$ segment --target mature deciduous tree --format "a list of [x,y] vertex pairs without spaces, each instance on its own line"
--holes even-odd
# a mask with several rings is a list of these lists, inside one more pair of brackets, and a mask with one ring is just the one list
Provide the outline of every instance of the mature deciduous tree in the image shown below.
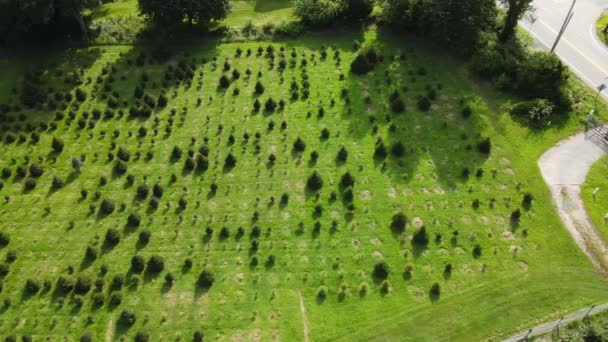
[[504,21],[502,29],[499,34],[499,40],[504,43],[509,40],[513,37],[515,33],[515,29],[517,25],[519,20],[523,18],[533,7],[532,4],[532,0],[501,0],[501,2],[506,8],[507,12]]

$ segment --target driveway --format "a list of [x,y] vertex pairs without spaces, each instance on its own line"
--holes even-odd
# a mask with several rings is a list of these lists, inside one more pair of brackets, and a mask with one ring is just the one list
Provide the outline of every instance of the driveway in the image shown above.
[[[608,7],[608,0],[578,0],[573,10],[574,15],[567,29],[555,51],[567,65],[587,83],[594,88],[603,83],[608,81],[608,49],[597,37],[595,31],[595,24],[602,11]],[[542,48],[550,49],[554,42],[571,5],[572,0],[535,0],[533,3],[536,9],[535,15],[537,19],[536,23],[524,22],[519,23],[534,36]],[[605,90],[601,96],[608,100],[608,94]]]

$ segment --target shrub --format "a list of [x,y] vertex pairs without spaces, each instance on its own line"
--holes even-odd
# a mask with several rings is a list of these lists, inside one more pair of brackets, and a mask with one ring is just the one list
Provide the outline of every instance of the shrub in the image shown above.
[[162,108],[166,107],[168,103],[168,99],[164,93],[162,91],[157,100],[157,103],[158,107]]
[[326,299],[328,292],[328,290],[326,286],[320,286],[317,291],[317,300],[322,302],[323,301]]
[[511,110],[511,114],[527,119],[530,125],[535,128],[542,128],[548,126],[555,109],[555,105],[546,99],[536,99],[534,100],[526,101],[516,104]]
[[30,165],[29,172],[32,177],[38,178],[43,175],[44,171],[44,170],[39,164],[33,163],[35,164]]
[[142,256],[138,255],[136,255],[132,257],[131,262],[131,271],[134,273],[138,273],[136,274],[143,272],[143,271],[145,267],[145,260]]
[[277,102],[271,97],[269,98],[268,98],[265,104],[265,110],[268,112],[273,112],[276,110],[277,106]]
[[118,324],[123,326],[128,327],[132,326],[135,323],[136,319],[136,315],[131,311],[126,309],[121,312],[121,313],[118,320]]
[[380,160],[382,160],[386,158],[388,154],[387,150],[383,142],[381,140],[378,144],[377,142],[374,153],[374,158]]
[[429,293],[430,296],[433,297],[439,297],[441,292],[441,289],[439,283],[434,283],[431,287]]
[[140,331],[135,335],[134,340],[136,342],[146,342],[150,341],[150,336],[149,334],[145,332]]
[[380,285],[380,292],[385,295],[386,293],[387,295],[390,291],[392,286],[390,282],[386,279],[382,281]]
[[387,263],[383,261],[382,261],[375,264],[373,270],[372,274],[375,278],[379,279],[383,279],[382,280],[387,278],[390,272],[390,271],[389,267]]
[[355,180],[351,173],[347,171],[347,172],[342,175],[340,185],[345,188],[350,187],[354,187],[355,185]]
[[299,137],[298,137],[293,144],[293,148],[294,152],[301,153],[305,150],[306,146],[305,142]]
[[26,280],[25,289],[29,294],[34,294],[39,292],[40,290],[41,285],[39,281],[30,278]]
[[477,148],[480,153],[486,154],[490,154],[492,145],[491,142],[490,138],[485,138],[477,144]]
[[390,102],[391,110],[395,113],[402,113],[404,110],[405,112],[405,104],[403,100],[399,97]]
[[194,332],[192,341],[195,342],[203,342],[203,337],[204,337],[203,333],[199,330],[198,330]]
[[106,233],[105,238],[105,243],[112,246],[118,244],[120,241],[120,235],[119,231],[113,228],[109,228]]
[[257,81],[255,87],[255,93],[259,95],[263,94],[265,90],[264,86],[262,85],[260,81]]
[[87,93],[83,90],[81,88],[77,88],[75,92],[75,96],[77,101],[79,102],[83,102],[86,101],[87,95]]
[[85,256],[86,260],[92,261],[96,259],[98,254],[97,249],[93,246],[87,246],[85,253]]
[[60,276],[57,281],[56,284],[56,291],[61,294],[65,295],[70,293],[73,289],[74,288],[74,284],[72,279],[64,276]]
[[338,161],[343,163],[346,162],[346,161],[348,157],[348,151],[344,148],[346,147],[342,146],[338,153],[336,158],[337,160]]
[[52,148],[55,153],[60,153],[63,151],[64,147],[64,143],[61,139],[54,137],[53,137],[51,145]]
[[150,231],[148,230],[143,230],[139,233],[138,240],[139,243],[144,245],[148,243],[150,239],[151,235]]
[[342,196],[344,202],[348,203],[352,203],[354,199],[354,195],[352,187],[347,187],[343,193]]
[[222,75],[220,78],[219,83],[219,87],[225,89],[229,87],[231,83],[230,79],[225,75]]
[[476,244],[473,249],[472,253],[475,258],[477,258],[481,256],[481,254],[482,250],[480,245],[478,244]]
[[524,208],[528,208],[529,209],[531,207],[533,199],[534,199],[532,194],[528,192],[526,193],[524,193],[522,201],[522,206],[524,206]]
[[149,193],[149,188],[146,184],[142,184],[138,186],[136,191],[137,193],[137,198],[141,200],[142,200],[148,197]]
[[354,74],[361,75],[365,74],[373,70],[374,66],[367,58],[366,56],[362,54],[358,54],[353,61],[350,68],[352,73]]
[[29,178],[25,181],[24,186],[25,190],[32,190],[36,187],[37,183],[37,181],[33,178]]
[[471,106],[467,104],[467,105],[464,106],[461,111],[461,114],[463,118],[469,118],[472,114],[472,110]]
[[511,212],[510,219],[512,223],[519,223],[521,216],[521,210],[518,208]]
[[307,188],[311,191],[315,192],[321,189],[323,185],[323,181],[321,177],[318,173],[317,171],[314,171],[312,175],[308,177],[307,184]]
[[419,98],[417,103],[418,107],[418,109],[424,112],[426,112],[430,109],[431,105],[431,103],[429,99],[425,96]]
[[416,245],[421,247],[425,247],[428,245],[429,241],[429,237],[425,226],[423,226],[414,234],[412,242]]
[[231,154],[233,153],[229,153],[225,159],[224,167],[227,169],[231,169],[235,167],[237,162],[236,158]]
[[100,214],[105,215],[109,215],[114,212],[115,208],[115,205],[113,201],[108,199],[103,199],[100,205]]
[[396,158],[400,158],[404,156],[405,154],[405,149],[404,144],[398,141],[393,144],[391,148],[391,152],[392,156]]
[[2,278],[9,274],[9,265],[3,262],[0,262],[0,278]]
[[141,222],[141,218],[139,214],[135,213],[130,213],[127,219],[127,225],[130,227],[137,227],[139,226]]
[[7,233],[3,232],[0,231],[0,247],[6,247],[10,242],[10,237]]
[[211,288],[214,282],[214,275],[211,271],[205,270],[203,270],[199,275],[197,280],[197,284],[200,288],[204,289],[208,289]]
[[394,215],[393,215],[391,223],[391,230],[396,233],[403,233],[405,230],[407,222],[407,217],[401,212]]
[[112,293],[110,297],[109,304],[111,307],[115,307],[121,304],[122,300],[122,294],[118,292],[114,292],[116,293]]
[[259,100],[259,99],[256,98],[254,102],[254,110],[255,112],[259,112],[261,108],[261,104]]
[[82,275],[78,277],[74,287],[74,292],[78,294],[85,294],[89,292],[92,284],[92,281],[88,276]]
[[164,188],[158,183],[156,183],[153,187],[152,192],[155,198],[162,198],[164,192]]
[[61,188],[64,187],[65,183],[63,179],[57,176],[54,176],[52,182],[52,188],[56,190]]
[[164,260],[161,256],[157,255],[153,255],[148,261],[146,271],[153,274],[157,274],[163,271],[164,269]]

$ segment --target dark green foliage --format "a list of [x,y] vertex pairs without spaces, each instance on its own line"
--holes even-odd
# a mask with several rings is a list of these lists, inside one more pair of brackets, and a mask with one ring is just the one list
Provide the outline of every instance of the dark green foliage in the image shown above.
[[43,175],[44,171],[44,170],[39,164],[33,163],[35,164],[30,165],[29,172],[32,177],[38,178]]
[[422,226],[416,233],[415,231],[412,241],[414,244],[420,247],[425,247],[428,245],[429,241],[429,237],[425,226]]
[[346,162],[346,161],[348,157],[348,152],[345,148],[343,145],[336,156],[336,160],[343,163]]
[[301,153],[305,151],[306,145],[304,141],[299,137],[298,137],[293,144],[293,148],[294,152],[299,153]]
[[74,293],[81,294],[85,294],[89,292],[91,288],[92,282],[91,278],[88,278],[90,277],[83,275],[78,276],[78,277],[74,287]]
[[265,110],[268,112],[273,112],[276,110],[277,106],[277,102],[271,97],[267,99],[267,100],[265,103]]
[[426,112],[430,110],[431,104],[430,100],[425,96],[421,97],[420,97],[417,102],[418,109],[424,112]]
[[255,93],[259,95],[260,95],[264,93],[265,89],[261,82],[259,81],[257,81],[255,85]]
[[32,190],[36,187],[37,183],[37,181],[33,178],[29,178],[24,182],[24,186],[25,190]]
[[108,199],[103,199],[100,205],[100,214],[105,215],[109,215],[113,213],[115,209],[115,205],[113,201]]
[[405,104],[403,100],[399,97],[395,98],[397,99],[391,100],[390,104],[391,108],[391,110],[395,113],[403,113],[401,112],[405,111]]
[[391,223],[391,230],[396,233],[403,233],[405,230],[407,222],[407,217],[401,212],[394,215],[393,215]]
[[39,292],[41,287],[41,285],[39,281],[34,279],[30,279],[32,278],[26,280],[25,289],[29,294],[35,294]]
[[367,57],[363,54],[358,54],[355,58],[351,64],[351,65],[350,69],[353,74],[362,75],[367,73],[374,69],[374,64],[369,61]]
[[150,273],[155,274],[162,272],[164,269],[164,260],[161,256],[157,255],[152,255],[149,259],[147,264],[146,271]]
[[396,158],[400,158],[404,156],[405,154],[405,146],[399,141],[393,144],[391,148],[391,155]]
[[142,273],[145,267],[145,258],[140,255],[136,255],[132,257],[131,262],[131,271],[134,273]]
[[60,276],[57,281],[56,284],[56,291],[62,295],[66,295],[70,293],[74,288],[74,283],[72,279],[64,276]]
[[87,246],[85,253],[85,258],[90,261],[92,261],[96,259],[98,254],[97,249],[93,246]]
[[521,216],[521,210],[518,208],[511,212],[510,219],[512,223],[519,223]]
[[492,145],[491,142],[490,138],[489,137],[484,139],[477,144],[477,148],[480,153],[486,154],[490,154]]
[[139,233],[138,240],[139,243],[144,245],[148,243],[150,239],[151,235],[150,231],[148,230],[143,230]]
[[141,222],[141,218],[139,214],[135,213],[130,213],[127,219],[127,225],[131,227],[137,227],[139,226]]
[[381,280],[385,279],[389,276],[390,270],[389,266],[386,262],[382,261],[375,264],[373,269],[372,276],[376,278]]
[[127,309],[126,309],[121,312],[121,313],[118,319],[118,324],[126,327],[130,327],[131,326],[135,323],[136,319],[136,315],[131,311]]
[[109,228],[106,233],[105,238],[105,243],[111,246],[118,244],[120,241],[120,235],[119,231],[113,228]]
[[439,297],[441,292],[441,289],[439,283],[434,283],[429,291],[429,295],[434,298]]
[[445,45],[456,48],[465,52],[469,52],[474,48],[480,37],[486,32],[493,32],[496,26],[497,16],[497,6],[493,0],[474,0],[465,2],[456,0],[429,0],[421,1],[399,0],[387,0],[384,9],[384,17],[391,25],[429,37]]
[[64,147],[64,143],[61,139],[54,137],[53,137],[51,145],[52,148],[55,153],[60,153],[63,151]]
[[197,281],[197,285],[202,289],[207,289],[211,288],[214,282],[214,275],[211,271],[205,270],[203,270],[199,275]]
[[522,206],[527,209],[531,208],[533,199],[534,199],[533,195],[530,193],[524,193],[522,201]]
[[312,175],[308,178],[306,185],[308,190],[315,192],[321,189],[323,185],[323,181],[321,177],[317,171],[314,171]]
[[340,184],[343,188],[352,187],[354,187],[355,183],[355,180],[351,173],[347,171],[346,173],[342,175],[341,179]]
[[229,153],[227,157],[225,159],[224,167],[227,169],[231,169],[235,167],[237,162],[236,158],[231,154],[233,153]]
[[256,98],[254,102],[254,106],[253,104],[254,110],[255,112],[259,112],[261,108],[261,104],[259,100],[259,99]]
[[8,234],[8,233],[0,231],[0,247],[6,247],[10,242],[10,237]]
[[383,142],[381,140],[378,144],[377,142],[374,153],[374,158],[380,160],[382,160],[386,158],[388,154],[387,150]]
[[203,333],[199,330],[198,330],[194,332],[192,342],[203,342],[203,337],[204,337]]
[[9,270],[9,265],[3,262],[0,262],[0,278],[3,278],[7,276],[5,275],[8,275],[10,268]]
[[480,245],[478,244],[476,244],[473,249],[472,255],[476,258],[480,257],[481,255],[482,250]]
[[150,341],[150,336],[149,334],[145,332],[140,331],[135,335],[134,340],[136,342],[146,342]]
[[56,190],[60,189],[65,186],[65,181],[61,178],[57,176],[54,176],[52,182],[52,188]]
[[222,75],[220,78],[219,82],[219,86],[224,89],[229,87],[231,83],[230,79],[225,75]]
[[115,307],[121,304],[122,300],[122,294],[118,292],[114,292],[116,293],[112,293],[110,297],[109,304],[111,307]]
[[136,191],[137,193],[137,198],[141,200],[142,200],[148,197],[149,193],[149,188],[146,184],[142,184],[138,186]]

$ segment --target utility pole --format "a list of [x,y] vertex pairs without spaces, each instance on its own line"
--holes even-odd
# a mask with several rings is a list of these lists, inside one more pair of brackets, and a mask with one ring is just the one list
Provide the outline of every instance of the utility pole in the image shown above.
[[553,53],[566,29],[568,26],[574,14],[573,9],[575,5],[577,0],[573,0],[567,15],[564,21],[557,37],[551,49],[551,53]]

